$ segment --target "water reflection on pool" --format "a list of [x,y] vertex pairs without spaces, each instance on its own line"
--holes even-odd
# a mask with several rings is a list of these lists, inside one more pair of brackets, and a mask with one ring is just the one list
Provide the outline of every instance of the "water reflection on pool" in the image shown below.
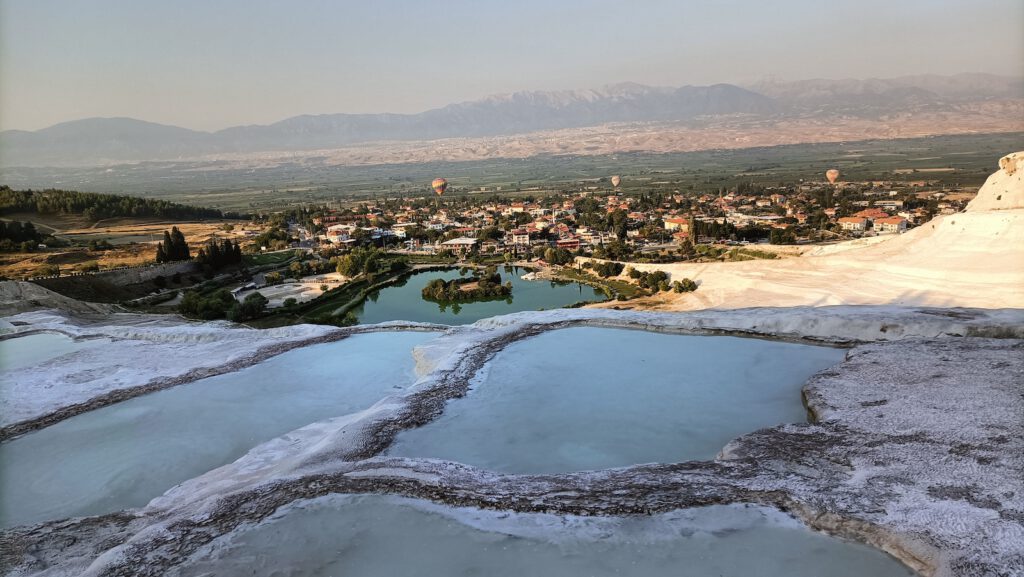
[[450,401],[442,415],[425,426],[400,433],[388,454],[411,457],[439,457],[504,472],[545,473],[597,469],[644,463],[711,459],[732,438],[765,427],[807,419],[799,389],[812,374],[843,360],[846,350],[748,338],[673,335],[631,330],[584,327],[552,331],[508,345],[480,372],[468,396]]

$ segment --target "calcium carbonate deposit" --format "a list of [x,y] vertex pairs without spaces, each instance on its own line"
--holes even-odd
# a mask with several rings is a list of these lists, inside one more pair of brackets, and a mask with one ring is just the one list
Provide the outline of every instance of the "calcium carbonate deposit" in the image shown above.
[[[389,383],[374,383],[360,399],[332,399],[324,409],[286,419],[251,439],[231,438],[248,413],[270,421],[314,400],[283,397],[248,411],[238,397],[216,411],[229,426],[219,430],[188,396],[226,382],[266,395],[259,363],[282,370],[276,380],[299,379],[305,370],[341,380],[374,363],[314,354],[366,332],[443,329],[435,325],[400,323],[346,328],[298,326],[260,331],[224,323],[190,323],[177,318],[105,312],[14,283],[0,285],[0,303],[19,313],[0,322],[1,339],[58,333],[56,357],[47,353],[3,371],[2,451],[13,451],[36,434],[108,440],[94,431],[74,430],[76,423],[108,424],[121,417],[143,438],[158,423],[152,451],[130,457],[138,468],[199,451],[207,437],[225,437],[233,449],[163,484],[180,483],[132,510],[11,527],[0,533],[0,566],[9,575],[71,576],[248,574],[327,575],[349,568],[356,574],[603,574],[807,574],[905,575],[909,569],[930,577],[1024,576],[1024,309],[1022,256],[1024,185],[1018,154],[1007,156],[964,213],[945,216],[904,235],[865,247],[783,261],[679,266],[669,272],[698,279],[700,290],[652,305],[688,310],[710,306],[757,307],[670,313],[585,309],[526,312],[490,318],[418,341],[395,338],[415,361],[415,375],[387,356],[374,356]],[[73,460],[78,449],[53,441],[32,448],[54,463],[52,478],[28,473],[43,490],[63,474],[72,486],[100,477]],[[688,373],[726,393],[706,404],[696,403],[708,391],[681,388]],[[145,413],[177,393],[177,414],[160,420]],[[66,311],[32,310],[24,295]],[[326,393],[320,385],[296,388],[297,397]],[[416,447],[413,438],[446,433]],[[705,433],[723,420],[738,426]],[[586,422],[588,405],[602,419]],[[95,456],[105,469],[111,455]]]

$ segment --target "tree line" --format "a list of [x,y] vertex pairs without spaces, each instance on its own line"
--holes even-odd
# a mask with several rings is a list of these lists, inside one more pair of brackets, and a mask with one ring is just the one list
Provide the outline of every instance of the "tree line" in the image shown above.
[[230,265],[242,263],[242,254],[240,245],[236,242],[226,239],[219,242],[215,239],[211,239],[206,246],[199,249],[196,258],[196,262],[201,265],[217,270]]
[[217,209],[178,204],[163,200],[142,198],[122,195],[77,192],[56,189],[16,191],[5,185],[0,187],[0,212],[34,212],[40,214],[68,214],[81,215],[90,220],[97,220],[116,217],[152,217],[172,219],[203,219],[242,218],[238,213],[226,213]]
[[24,251],[31,251],[43,239],[38,232],[33,223],[27,221],[23,223],[18,221],[0,221],[0,250],[5,251],[11,251],[20,249]]

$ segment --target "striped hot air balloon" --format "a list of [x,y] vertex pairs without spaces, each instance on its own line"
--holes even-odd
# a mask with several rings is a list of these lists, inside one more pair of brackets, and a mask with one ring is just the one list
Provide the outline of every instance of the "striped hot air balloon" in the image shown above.
[[828,169],[825,174],[827,179],[831,185],[835,183],[840,174],[839,170],[835,169]]
[[437,178],[432,181],[431,186],[437,196],[443,195],[446,190],[448,186],[447,180],[443,178]]

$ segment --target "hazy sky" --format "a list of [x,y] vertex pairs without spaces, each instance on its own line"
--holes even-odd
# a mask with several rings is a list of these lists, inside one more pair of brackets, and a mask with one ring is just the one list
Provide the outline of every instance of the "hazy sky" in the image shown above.
[[238,0],[0,0],[0,127],[35,130],[61,121],[96,116],[127,116],[207,131],[245,123],[268,123],[302,113],[415,112],[494,93],[595,87],[622,81],[669,85],[756,81],[772,75],[784,79],[892,76],[919,73],[986,72],[1019,76],[1024,68],[1024,3],[1020,0],[765,0],[371,0],[302,1]]

